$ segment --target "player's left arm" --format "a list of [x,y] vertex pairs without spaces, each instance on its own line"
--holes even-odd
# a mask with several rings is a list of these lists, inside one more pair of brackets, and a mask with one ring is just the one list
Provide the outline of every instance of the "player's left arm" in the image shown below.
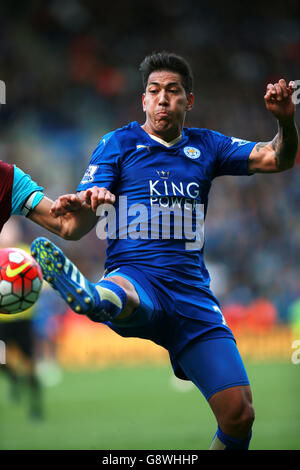
[[248,167],[249,173],[272,173],[284,171],[293,167],[297,155],[298,143],[298,133],[295,121],[295,105],[292,99],[292,95],[294,91],[294,82],[290,82],[288,86],[283,78],[274,84],[268,84],[264,98],[266,107],[278,121],[278,132],[272,141],[268,142],[261,142],[257,143],[251,152],[248,162]]

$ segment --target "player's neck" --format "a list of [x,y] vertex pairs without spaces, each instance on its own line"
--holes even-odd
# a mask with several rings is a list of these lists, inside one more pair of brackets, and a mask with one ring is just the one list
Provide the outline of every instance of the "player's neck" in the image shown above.
[[169,144],[175,141],[180,139],[182,134],[182,130],[180,129],[172,129],[165,131],[160,131],[158,132],[157,130],[153,129],[145,123],[145,124],[141,126],[144,131],[151,137],[153,137],[159,139],[164,142]]

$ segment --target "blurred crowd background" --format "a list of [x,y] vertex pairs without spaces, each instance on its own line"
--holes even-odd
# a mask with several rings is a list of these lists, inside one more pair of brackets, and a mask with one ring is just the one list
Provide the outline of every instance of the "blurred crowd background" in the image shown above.
[[[6,82],[6,103],[0,110],[0,159],[19,165],[44,187],[51,199],[68,192],[74,192],[88,164],[91,153],[104,134],[133,120],[144,121],[141,105],[142,86],[138,67],[144,56],[154,51],[167,50],[183,55],[190,63],[194,71],[196,102],[194,110],[187,116],[187,125],[212,129],[228,135],[256,141],[270,141],[277,132],[276,120],[265,110],[263,97],[267,84],[284,77],[287,81],[300,79],[300,9],[298,1],[276,2],[236,2],[232,8],[225,3],[184,0],[143,2],[139,0],[104,2],[71,0],[42,2],[34,1],[22,2],[11,0],[0,5],[0,79]],[[259,299],[264,299],[274,307],[273,314],[278,322],[288,322],[291,308],[300,296],[300,220],[299,215],[300,193],[300,160],[295,168],[282,174],[245,177],[223,177],[215,180],[211,192],[206,225],[205,259],[212,275],[212,286],[223,306],[236,305],[247,306]],[[105,245],[92,232],[79,242],[65,242],[52,236],[92,281],[101,277],[105,255]],[[29,243],[44,231],[20,217],[18,221],[24,242]]]

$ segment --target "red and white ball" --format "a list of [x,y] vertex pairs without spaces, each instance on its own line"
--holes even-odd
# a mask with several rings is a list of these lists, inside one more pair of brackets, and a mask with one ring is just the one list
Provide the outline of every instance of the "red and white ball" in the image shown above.
[[33,306],[40,294],[43,282],[43,277],[41,268],[34,258],[23,250],[18,248],[5,248],[0,250],[0,313],[13,314],[22,312]]

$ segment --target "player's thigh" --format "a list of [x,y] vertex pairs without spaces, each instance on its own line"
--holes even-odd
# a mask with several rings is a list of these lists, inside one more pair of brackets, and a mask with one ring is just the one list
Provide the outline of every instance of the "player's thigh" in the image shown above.
[[249,387],[249,380],[243,362],[236,345],[234,339],[230,337],[212,338],[207,339],[199,337],[187,346],[178,357],[178,362],[185,374],[201,391],[208,401],[218,392],[235,387],[242,386]]

